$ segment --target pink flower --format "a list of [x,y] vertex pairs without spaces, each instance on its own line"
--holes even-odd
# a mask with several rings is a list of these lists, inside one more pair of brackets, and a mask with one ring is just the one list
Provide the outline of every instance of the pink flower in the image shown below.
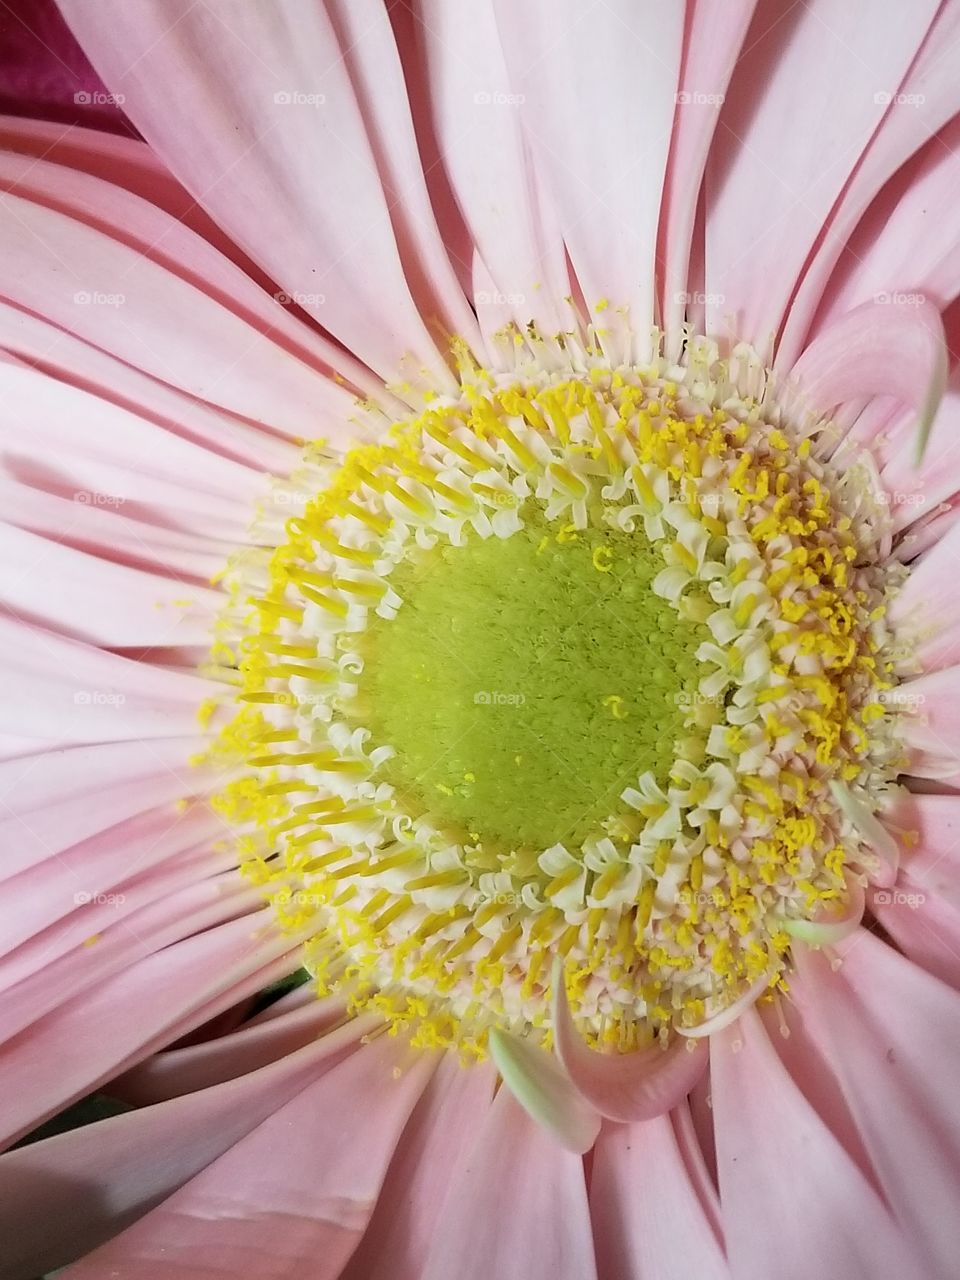
[[[0,1273],[11,1280],[70,1263],[69,1277],[348,1277],[352,1280],[953,1277],[960,1186],[958,808],[958,386],[951,351],[960,281],[956,217],[959,4],[937,3],[568,0],[266,3],[59,0],[98,76],[79,92],[128,117],[145,141],[10,117],[0,121],[2,582],[0,1069]],[[17,1147],[40,1124],[101,1089],[131,1110]],[[313,982],[275,994],[305,964]]]

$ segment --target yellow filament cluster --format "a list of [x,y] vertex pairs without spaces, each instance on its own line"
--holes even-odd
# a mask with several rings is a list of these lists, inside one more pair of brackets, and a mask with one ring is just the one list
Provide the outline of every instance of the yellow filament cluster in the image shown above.
[[[762,977],[782,983],[790,937],[782,925],[843,897],[846,875],[871,859],[830,798],[831,781],[875,797],[897,770],[888,712],[881,699],[892,670],[875,533],[857,517],[851,489],[774,410],[730,393],[728,385],[658,365],[648,370],[592,368],[580,376],[495,379],[477,370],[458,400],[441,402],[342,459],[318,445],[306,457],[315,492],[263,565],[238,560],[226,577],[234,597],[214,656],[238,675],[237,710],[216,751],[238,770],[215,804],[236,825],[248,873],[269,895],[285,928],[308,939],[305,958],[322,991],[344,990],[356,1008],[375,1008],[423,1044],[453,1045],[481,1055],[490,1024],[549,1035],[545,1022],[552,959],[565,956],[574,1011],[589,1039],[626,1050],[674,1025],[694,1026]],[[428,813],[406,813],[381,774],[386,743],[372,742],[352,710],[363,672],[357,644],[373,613],[388,620],[398,609],[390,574],[421,538],[510,537],[534,503],[555,524],[558,543],[599,520],[621,530],[642,530],[664,559],[653,590],[713,635],[697,653],[704,674],[675,757],[625,791],[622,805],[582,848],[490,850],[467,834],[437,830]],[[593,557],[598,575],[611,568],[602,548]],[[610,693],[609,713],[622,718],[622,700]]]

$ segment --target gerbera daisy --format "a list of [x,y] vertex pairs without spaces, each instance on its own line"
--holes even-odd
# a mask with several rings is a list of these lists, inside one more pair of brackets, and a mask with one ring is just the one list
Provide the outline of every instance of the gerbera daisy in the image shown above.
[[[888,1276],[943,1280],[955,1275],[960,1157],[957,864],[960,598],[954,571],[960,466],[951,434],[960,411],[949,340],[958,312],[956,2],[492,2],[61,0],[60,8],[104,86],[81,92],[125,113],[145,141],[10,117],[0,125],[0,218],[9,251],[0,313],[3,527],[3,903],[0,932],[0,1226],[8,1280],[70,1262],[69,1277],[550,1278]],[[121,1114],[51,1135],[36,1127],[101,1091]]]

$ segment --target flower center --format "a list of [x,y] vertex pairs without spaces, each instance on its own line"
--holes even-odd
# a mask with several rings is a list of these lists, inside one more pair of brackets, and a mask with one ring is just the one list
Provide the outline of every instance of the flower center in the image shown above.
[[629,533],[595,522],[580,530],[546,519],[532,499],[520,507],[524,524],[508,538],[467,536],[462,546],[439,545],[418,552],[394,572],[390,583],[405,602],[393,620],[375,619],[364,642],[363,719],[376,741],[389,743],[397,752],[381,771],[408,811],[425,812],[463,844],[479,842],[508,856],[513,845],[543,849],[560,841],[579,846],[615,810],[624,810],[620,794],[642,774],[671,764],[684,738],[686,709],[695,701],[700,670],[695,651],[710,633],[685,619],[651,589],[663,559],[641,529]]
[[884,594],[895,578],[879,563],[884,514],[855,465],[841,472],[815,453],[816,425],[788,423],[751,370],[751,397],[708,342],[692,343],[684,366],[612,370],[591,359],[580,373],[465,376],[462,395],[393,428],[384,442],[339,456],[319,445],[309,450],[301,483],[308,497],[263,566],[239,557],[227,575],[233,596],[219,655],[240,671],[240,708],[220,739],[220,753],[240,767],[216,803],[240,827],[249,873],[266,887],[283,925],[305,941],[306,963],[321,984],[412,1028],[417,1043],[452,1044],[482,1054],[491,1025],[546,1037],[551,966],[564,961],[572,1010],[587,1040],[629,1050],[652,1035],[694,1031],[757,988],[782,984],[791,942],[850,907],[861,874],[876,867],[874,810],[900,763],[885,696],[894,671]]

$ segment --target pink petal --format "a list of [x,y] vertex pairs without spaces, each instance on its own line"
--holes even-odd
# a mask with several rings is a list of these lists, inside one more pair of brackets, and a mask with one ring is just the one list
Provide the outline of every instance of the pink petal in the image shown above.
[[[901,625],[916,637],[916,655],[926,673],[949,667],[960,657],[960,576],[955,571],[960,540],[960,528],[953,526],[912,565],[910,575],[889,606],[889,617],[894,624]],[[949,687],[951,677],[946,675],[939,685],[940,693]],[[930,710],[925,703],[921,710],[926,712]],[[933,677],[928,674],[924,678],[929,682]]]
[[60,636],[48,630],[0,617],[0,662],[8,674],[9,684],[0,708],[0,729],[63,744],[138,740],[143,743],[162,738],[184,737],[197,732],[197,710],[203,700],[220,692],[221,686],[197,677],[130,660]]
[[[852,244],[851,263],[841,287],[831,293],[827,320],[877,295],[922,294],[943,310],[960,292],[960,252],[948,218],[934,216],[936,211],[951,207],[958,180],[956,149],[960,139],[960,121],[953,120],[916,155],[892,193],[897,202],[882,198],[869,226],[869,238]],[[937,118],[930,119],[927,112],[899,110],[895,115],[916,117],[913,127],[916,137],[933,138]],[[956,111],[960,106],[960,96],[954,79],[943,99]]]
[[409,1120],[385,1179],[372,1216],[360,1244],[343,1273],[343,1280],[421,1280],[424,1263],[434,1239],[442,1228],[444,1201],[459,1158],[472,1146],[491,1104],[495,1075],[487,1065],[464,1068],[450,1052],[443,1059]]
[[731,1275],[723,1251],[688,1176],[670,1117],[665,1115],[649,1121],[627,1125],[604,1125],[594,1153],[590,1190],[590,1200],[600,1280],[650,1276],[665,1280],[695,1277],[699,1280],[729,1280]]
[[796,1086],[778,1056],[756,1011],[749,1011],[734,1028],[711,1040],[711,1073],[723,1224],[732,1273],[740,1280],[766,1280],[775,1275],[791,1280],[811,1275],[896,1277],[909,1273],[910,1262],[897,1227],[876,1192]]
[[61,540],[41,537],[0,522],[0,574],[3,580],[0,599],[6,608],[28,621],[104,648],[136,646],[155,647],[184,644],[208,645],[213,621],[226,600],[222,593],[203,586],[186,587],[183,582],[111,562],[64,545]]
[[[558,214],[562,236],[591,318],[608,334],[604,340],[614,358],[630,349],[618,307],[627,307],[635,356],[641,359],[650,349],[649,330],[654,320],[654,267],[661,196],[678,89],[683,29],[683,6],[662,6],[648,0],[611,0],[589,11],[576,0],[557,0],[549,8],[498,2],[495,7],[513,92],[523,96],[517,106],[538,171]],[[586,127],[586,122],[603,120],[603,128]],[[606,300],[610,309],[597,309]]]
[[[662,315],[671,350],[679,356],[683,316],[695,315],[703,309],[693,296],[697,290],[690,278],[691,248],[699,197],[711,144],[714,138],[721,109],[757,0],[739,0],[721,7],[706,0],[692,0],[687,9],[683,60],[678,101],[661,210],[661,237],[664,258]],[[697,251],[702,254],[702,240]]]
[[[820,240],[791,305],[778,347],[777,366],[788,370],[794,364],[810,334],[811,325],[826,291],[830,300],[836,296],[834,281],[866,259],[873,259],[873,245],[888,193],[910,178],[910,166],[900,167],[960,110],[960,84],[942,51],[953,46],[960,35],[960,11],[953,5],[943,5],[935,17],[915,59],[896,92],[903,97],[892,102],[829,217],[827,232]],[[876,288],[889,292],[893,282],[887,275]],[[895,86],[891,85],[880,91],[893,96]],[[830,314],[831,306],[818,318],[817,325]],[[864,292],[855,301],[864,301],[870,294]],[[836,309],[847,310],[848,303]]]
[[960,990],[960,910],[945,900],[929,892],[921,882],[915,881],[910,875],[902,874],[893,890],[876,890],[871,896],[870,909],[896,947],[911,961],[945,983]]
[[[125,111],[182,184],[229,234],[308,313],[385,379],[399,379],[406,354],[414,372],[423,363],[442,387],[445,371],[413,298],[437,271],[436,233],[429,210],[410,225],[391,210],[391,201],[401,195],[415,210],[423,204],[422,171],[411,167],[411,123],[403,100],[387,121],[375,113],[361,86],[374,73],[396,89],[396,56],[380,40],[378,60],[368,67],[365,54],[351,53],[326,10],[285,5],[218,10],[200,7],[179,14],[172,27],[166,6],[148,1],[90,6],[65,0],[61,7],[82,47],[112,91],[125,94]],[[433,318],[444,320],[444,302],[451,302],[452,284],[441,279],[426,292]],[[370,26],[387,19],[371,10]],[[171,97],[166,86],[175,81],[178,92]]]
[[403,1130],[436,1065],[436,1056],[412,1052],[401,1042],[383,1036],[307,1086],[147,1216],[67,1273],[69,1280],[101,1280],[113,1270],[132,1280],[174,1276],[179,1280],[203,1280],[212,1275],[255,1275],[260,1280],[284,1280],[295,1277],[326,1280],[337,1278],[359,1242],[374,1207],[389,1162]]
[[686,1097],[707,1067],[706,1044],[693,1046],[678,1038],[664,1051],[658,1045],[632,1053],[608,1054],[590,1049],[579,1035],[570,1012],[563,976],[560,972],[554,978],[555,1003],[553,1024],[556,1054],[576,1088],[602,1116],[619,1121],[649,1120],[668,1111]]
[[350,412],[345,392],[269,338],[271,318],[282,332],[291,323],[282,306],[244,278],[233,263],[151,203],[101,180],[58,165],[0,152],[0,186],[8,190],[0,205],[0,223],[8,253],[21,267],[5,279],[4,294],[7,299],[189,394],[290,435],[316,433],[318,413],[326,406]]
[[582,1280],[596,1280],[596,1268],[582,1158],[561,1148],[521,1107],[508,1090],[501,1089],[484,1119],[477,1141],[465,1151],[444,1203],[440,1222],[421,1280],[548,1280],[567,1275]]
[[[173,807],[176,801],[206,792],[213,778],[208,770],[187,764],[192,754],[203,748],[203,740],[197,736],[100,743],[47,752],[37,751],[0,764],[0,838],[6,851],[0,879],[11,877],[158,806],[166,806],[171,827],[179,816]],[[97,853],[104,860],[93,866],[106,874],[112,859],[123,855],[108,842]]]
[[[0,1041],[7,1043],[52,1012],[84,999],[101,983],[151,955],[156,954],[190,936],[254,912],[262,905],[262,895],[234,871],[212,877],[210,870],[217,865],[205,848],[183,868],[174,867],[181,884],[172,875],[156,875],[139,894],[126,884],[94,910],[102,919],[86,922],[87,914],[81,907],[63,925],[40,934],[6,958],[1,970],[7,983],[3,992],[3,1013],[0,1022]],[[112,896],[120,899],[119,907],[111,902]]]
[[307,993],[303,1003],[273,1017],[244,1023],[228,1034],[159,1052],[110,1084],[110,1093],[138,1107],[160,1102],[225,1083],[248,1072],[256,1071],[322,1037],[336,1036],[343,1025],[358,1026],[357,1037],[381,1025],[375,1017],[349,1018],[343,1001],[337,998],[318,999],[313,983],[297,990]]
[[355,1051],[366,1023],[358,1020],[267,1066],[221,1085],[74,1130],[0,1156],[0,1229],[7,1243],[6,1264],[32,1276],[63,1265],[96,1248],[209,1165],[327,1071]]
[[838,948],[843,962],[836,970],[821,953],[806,951],[797,955],[798,975],[792,987],[807,1026],[844,1090],[888,1204],[911,1242],[918,1274],[949,1277],[956,1266],[955,1208],[960,1194],[960,1119],[955,1084],[959,1067],[956,1029],[960,1015],[960,996],[864,930]]
[[889,829],[902,834],[903,859],[902,867],[913,883],[930,895],[940,898],[960,911],[960,797],[949,795],[925,795],[902,793],[897,795],[886,811],[885,820]]
[[522,331],[532,318],[543,333],[550,336],[569,326],[571,317],[562,300],[568,289],[562,241],[551,235],[538,210],[528,174],[528,158],[492,6],[488,0],[424,0],[422,29],[433,121],[446,173],[488,278],[473,291],[479,321],[489,340],[497,329],[512,320]]
[[152,1052],[160,1042],[175,1039],[184,1021],[202,1022],[219,995],[240,985],[248,975],[262,971],[267,962],[290,955],[292,940],[275,936],[268,909],[183,940],[100,983],[94,990],[43,1017],[25,1032],[0,1046],[0,1086],[6,1099],[0,1130],[4,1142],[13,1141],[50,1115]]
[[820,332],[795,365],[790,377],[802,394],[802,403],[817,413],[826,414],[838,406],[862,397],[890,395],[916,413],[916,453],[919,457],[946,386],[947,356],[942,322],[938,310],[930,303],[915,305],[869,302],[844,315]]
[[[707,248],[708,331],[751,341],[763,352],[770,349],[798,279],[832,209],[885,112],[877,91],[898,89],[939,7],[933,0],[891,10],[882,24],[873,21],[871,0],[854,0],[838,8],[831,0],[813,0],[787,15],[778,6],[761,6],[747,37],[744,53],[731,80],[707,177]],[[796,128],[798,104],[803,104],[804,128]]]

